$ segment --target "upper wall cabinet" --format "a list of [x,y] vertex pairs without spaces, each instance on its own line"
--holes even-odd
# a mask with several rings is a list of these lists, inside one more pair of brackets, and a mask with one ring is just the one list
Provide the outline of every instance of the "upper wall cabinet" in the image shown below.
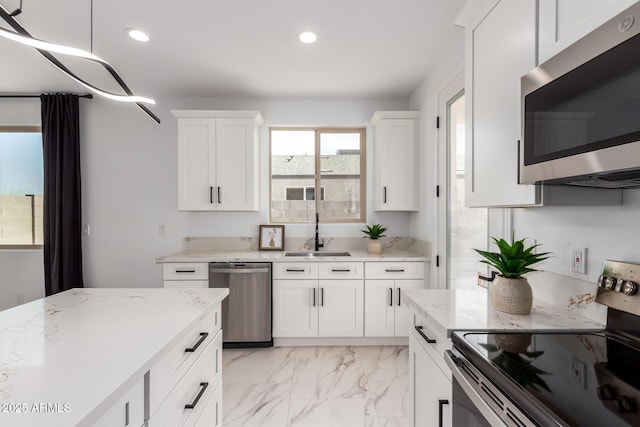
[[258,129],[263,122],[260,113],[253,111],[212,111],[172,110],[173,115],[178,118],[178,209],[186,211],[258,211]]
[[636,0],[539,0],[539,59],[540,63],[544,62],[622,11],[638,1]]
[[518,143],[521,133],[520,77],[536,66],[536,0],[502,0],[485,2],[485,7],[467,18],[465,26],[465,39],[466,133],[466,197],[467,205],[473,207],[522,206],[538,204],[539,190],[535,185],[518,185]]
[[419,112],[411,111],[378,111],[372,116],[371,123],[375,129],[374,154],[374,211],[416,211],[418,206],[417,163],[418,157],[417,149]]

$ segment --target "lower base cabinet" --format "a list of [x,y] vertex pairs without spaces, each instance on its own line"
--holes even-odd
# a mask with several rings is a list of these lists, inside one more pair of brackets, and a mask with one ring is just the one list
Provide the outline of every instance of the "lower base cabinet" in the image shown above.
[[452,425],[451,411],[452,397],[452,389],[451,372],[445,374],[434,360],[429,350],[425,347],[426,341],[415,331],[411,331],[409,338],[409,358],[410,427],[447,427]]

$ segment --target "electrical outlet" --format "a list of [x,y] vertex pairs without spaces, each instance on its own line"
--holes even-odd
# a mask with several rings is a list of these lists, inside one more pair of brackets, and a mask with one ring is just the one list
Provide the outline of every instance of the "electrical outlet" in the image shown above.
[[166,226],[164,224],[160,224],[158,227],[158,232],[159,236],[165,236],[166,234]]
[[575,358],[571,358],[571,377],[579,384],[584,388],[586,388],[586,367],[585,363]]
[[573,248],[571,251],[571,271],[575,273],[586,274],[586,252],[587,248]]

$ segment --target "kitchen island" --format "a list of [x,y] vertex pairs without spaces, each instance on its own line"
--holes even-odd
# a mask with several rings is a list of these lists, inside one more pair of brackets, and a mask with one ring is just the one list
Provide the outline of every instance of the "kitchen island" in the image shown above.
[[[227,289],[86,289],[74,289],[0,312],[0,426],[82,426],[123,425],[139,426],[156,415],[160,416],[154,425],[164,425],[172,420],[181,420],[211,412],[208,401],[220,395],[221,344],[220,303],[229,294]],[[184,403],[191,403],[199,394],[201,403],[190,410],[184,410]],[[208,375],[208,387],[199,388],[201,375]],[[189,400],[174,405],[175,398]],[[180,407],[181,411],[171,411],[172,407]],[[197,383],[193,389],[188,381]],[[194,426],[198,419],[190,419]]]

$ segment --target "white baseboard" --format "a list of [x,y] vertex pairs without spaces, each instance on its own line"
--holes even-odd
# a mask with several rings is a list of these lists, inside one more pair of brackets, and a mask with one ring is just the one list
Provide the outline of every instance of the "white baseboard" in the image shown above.
[[305,337],[301,338],[282,337],[278,338],[274,338],[274,347],[311,346],[408,346],[408,337]]

